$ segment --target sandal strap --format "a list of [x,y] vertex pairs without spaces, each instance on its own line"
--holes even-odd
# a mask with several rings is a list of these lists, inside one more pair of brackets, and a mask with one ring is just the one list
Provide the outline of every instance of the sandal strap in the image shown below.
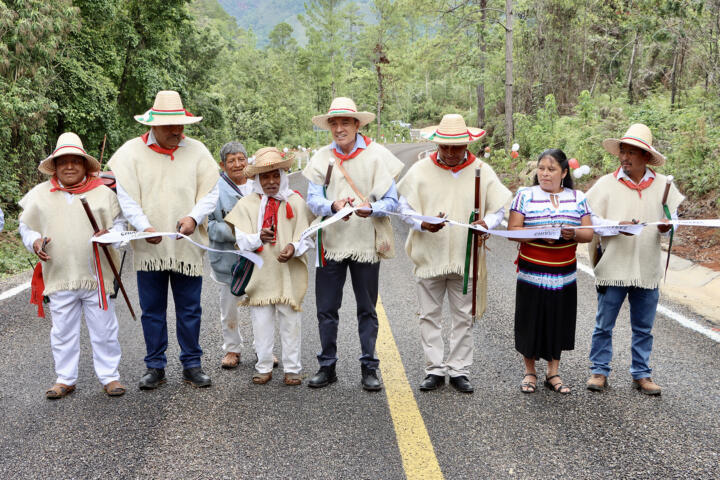
[[527,376],[531,376],[536,378],[537,380],[537,375],[534,373],[525,373],[523,378]]
[[559,376],[559,374],[554,375],[549,377],[546,377],[546,381],[548,381],[554,378],[560,377]]

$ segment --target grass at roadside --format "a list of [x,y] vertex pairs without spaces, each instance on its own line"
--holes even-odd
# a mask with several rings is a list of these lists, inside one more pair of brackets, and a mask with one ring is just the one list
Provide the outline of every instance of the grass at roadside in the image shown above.
[[0,279],[5,278],[29,269],[36,263],[37,258],[26,250],[17,232],[17,222],[11,219],[7,219],[4,231],[0,233]]

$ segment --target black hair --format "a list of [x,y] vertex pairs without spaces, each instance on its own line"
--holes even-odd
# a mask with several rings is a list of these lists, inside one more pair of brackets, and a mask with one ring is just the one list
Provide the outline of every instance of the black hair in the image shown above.
[[[561,169],[567,171],[567,173],[560,184],[566,188],[573,189],[573,185],[574,185],[567,158],[565,153],[561,149],[554,148],[543,151],[538,158],[538,165],[540,160],[547,156],[553,158],[559,165]],[[533,185],[539,185],[538,177],[535,173]]]

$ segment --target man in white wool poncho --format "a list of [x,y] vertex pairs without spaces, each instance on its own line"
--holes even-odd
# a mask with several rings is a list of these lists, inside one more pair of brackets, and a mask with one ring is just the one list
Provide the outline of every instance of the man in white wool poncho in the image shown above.
[[[135,116],[135,120],[151,128],[148,132],[125,143],[112,156],[109,165],[116,176],[118,199],[126,219],[139,232],[179,232],[202,244],[209,243],[204,220],[213,211],[218,200],[218,166],[208,149],[199,141],[183,136],[184,126],[203,120],[185,111],[179,94],[174,91],[160,91],[157,95],[153,107],[144,114]],[[203,250],[187,241],[153,237],[132,242],[140,305],[142,310],[141,320],[146,346],[145,362],[147,369],[138,386],[144,390],[154,389],[165,382],[166,351],[168,342],[167,322],[166,318],[168,286],[172,289],[175,304],[177,337],[181,349],[180,358],[183,368],[183,380],[195,387],[209,387],[212,381],[201,369],[202,350],[199,343],[200,326],[202,310],[200,302],[203,270]]]
[[[411,227],[405,246],[408,255],[414,264],[420,313],[419,319],[422,345],[424,351],[426,376],[418,388],[424,391],[434,390],[445,383],[446,374],[450,377],[450,384],[461,393],[473,393],[473,387],[468,377],[473,358],[472,317],[472,282],[477,282],[477,318],[483,314],[486,303],[486,276],[484,247],[478,248],[478,278],[472,278],[469,267],[468,233],[466,229],[444,227],[445,223],[433,224],[406,216],[406,221]],[[425,216],[438,216],[465,223],[474,209],[476,169],[480,169],[480,215],[473,223],[488,229],[497,228],[504,216],[504,205],[512,198],[512,194],[500,181],[491,167],[467,150],[467,145],[485,136],[485,131],[479,128],[467,127],[462,115],[446,114],[438,125],[423,129],[423,135],[437,145],[437,151],[415,163],[398,184],[401,213],[418,213]],[[450,307],[451,329],[448,356],[444,358],[445,347],[442,337],[442,307],[446,291]]]
[[359,112],[352,99],[340,97],[334,99],[327,114],[314,116],[312,120],[315,125],[331,132],[333,142],[319,150],[310,160],[302,174],[309,180],[307,203],[314,214],[321,217],[330,216],[348,205],[362,208],[342,221],[337,222],[318,232],[315,291],[321,350],[317,356],[320,369],[307,385],[314,388],[324,387],[336,381],[335,367],[337,360],[337,336],[343,287],[349,269],[357,306],[358,329],[362,353],[360,358],[363,389],[370,391],[381,391],[382,385],[377,376],[378,360],[374,352],[379,328],[375,306],[377,301],[380,259],[394,257],[393,232],[386,211],[394,212],[397,207],[397,192],[395,180],[404,164],[384,147],[359,133],[359,129],[372,121],[376,116],[368,112]]

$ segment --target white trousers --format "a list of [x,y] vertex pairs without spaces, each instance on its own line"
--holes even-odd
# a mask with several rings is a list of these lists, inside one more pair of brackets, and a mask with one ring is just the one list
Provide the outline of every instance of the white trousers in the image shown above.
[[301,358],[300,354],[301,342],[301,312],[296,312],[287,304],[276,304],[266,306],[251,306],[250,311],[252,320],[254,340],[254,345],[258,359],[255,367],[258,373],[267,373],[273,370],[273,353],[275,333],[275,325],[277,320],[282,347],[282,360],[284,373],[301,373]]
[[56,382],[72,386],[77,382],[80,350],[80,336],[81,320],[84,313],[92,347],[94,368],[97,376],[103,385],[119,379],[118,367],[121,356],[121,350],[118,338],[118,323],[114,309],[114,301],[108,297],[108,311],[100,309],[96,290],[81,290],[57,291],[49,295],[52,326],[50,337],[57,378]]
[[[468,287],[468,294],[462,295],[463,278],[460,274],[449,274],[426,279],[416,278],[418,297],[420,309],[419,324],[426,366],[425,370],[426,374],[458,376],[467,376],[469,367],[472,363],[473,359],[472,319],[471,315],[472,303],[472,280]],[[442,336],[442,307],[446,291],[448,296],[451,323],[450,327],[449,350],[446,360],[444,358],[444,351],[445,347]]]
[[223,351],[228,352],[240,353],[243,339],[240,331],[238,297],[232,294],[229,285],[218,282],[220,289],[220,319],[222,328],[223,340]]

